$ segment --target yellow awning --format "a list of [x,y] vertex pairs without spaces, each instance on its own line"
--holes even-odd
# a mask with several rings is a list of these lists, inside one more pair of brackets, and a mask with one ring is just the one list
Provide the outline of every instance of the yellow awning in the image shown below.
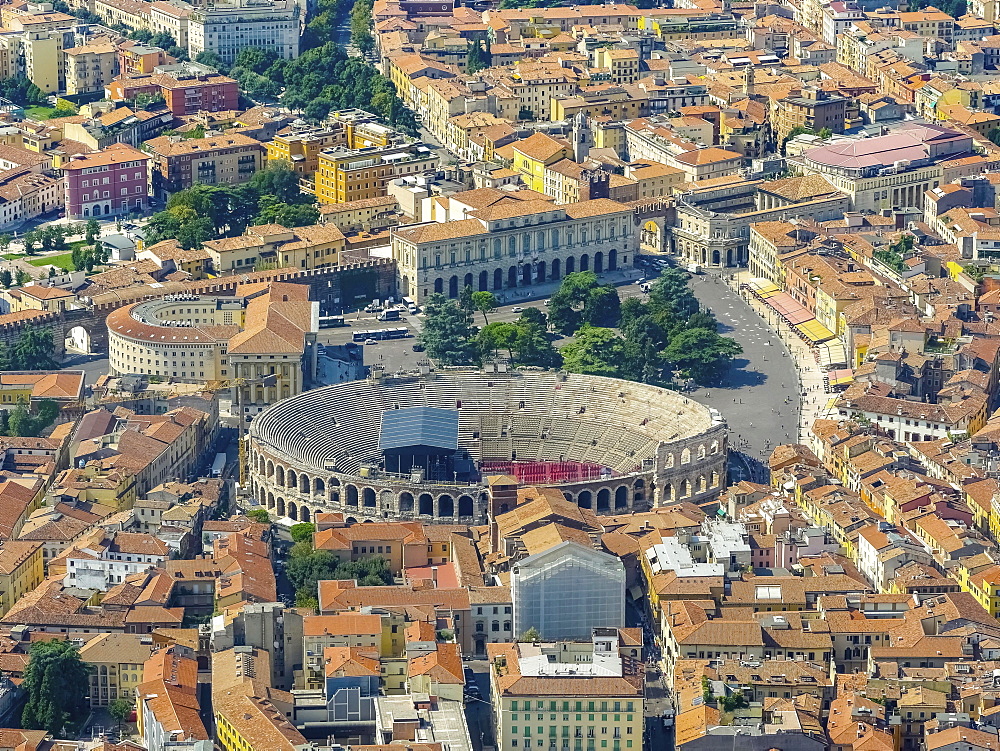
[[766,298],[781,291],[778,287],[768,280],[761,278],[752,278],[747,282],[747,286],[757,295],[762,298]]
[[848,364],[845,345],[839,341],[833,340],[818,345],[818,350],[821,367],[826,368],[845,366]]
[[816,320],[813,319],[794,326],[810,343],[819,343],[834,338],[835,334]]

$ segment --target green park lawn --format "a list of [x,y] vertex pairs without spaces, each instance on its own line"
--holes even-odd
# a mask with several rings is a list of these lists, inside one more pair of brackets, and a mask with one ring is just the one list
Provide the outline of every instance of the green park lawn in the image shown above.
[[52,118],[55,112],[55,108],[46,106],[33,106],[25,109],[25,117],[35,120],[46,120]]
[[70,251],[55,255],[28,257],[21,256],[31,265],[38,266],[54,265],[67,271],[71,271],[75,268],[72,261],[72,250],[87,244],[85,240],[74,241],[68,244]]

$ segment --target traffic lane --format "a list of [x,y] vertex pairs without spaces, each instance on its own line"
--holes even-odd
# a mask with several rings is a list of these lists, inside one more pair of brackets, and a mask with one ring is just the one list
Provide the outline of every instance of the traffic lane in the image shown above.
[[720,333],[732,338],[743,346],[743,354],[735,360],[720,386],[701,387],[690,392],[693,398],[719,410],[726,419],[730,429],[731,449],[740,453],[733,463],[736,473],[744,472],[762,479],[767,477],[764,463],[775,445],[796,441],[799,403],[798,378],[794,360],[779,337],[742,298],[715,274],[709,273],[692,280],[692,290],[702,305],[713,312],[720,325]]
[[59,364],[60,369],[67,370],[82,370],[85,375],[85,383],[92,386],[99,377],[109,373],[109,359],[107,355],[99,353],[91,354],[67,353]]

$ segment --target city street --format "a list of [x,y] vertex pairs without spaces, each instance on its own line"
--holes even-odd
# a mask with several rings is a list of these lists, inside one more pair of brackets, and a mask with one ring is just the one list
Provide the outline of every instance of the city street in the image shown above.
[[85,374],[85,382],[88,386],[92,386],[100,376],[109,373],[109,361],[107,353],[84,354],[76,352],[67,352],[60,365],[61,369],[82,370]]
[[692,289],[702,305],[714,313],[720,325],[720,333],[730,336],[743,346],[744,353],[734,363],[722,387],[696,388],[690,395],[698,401],[719,410],[726,419],[730,429],[730,472],[732,480],[748,479],[767,481],[766,459],[776,445],[797,441],[798,412],[800,399],[795,361],[777,334],[753,308],[715,272],[693,277]]
[[466,660],[463,664],[473,670],[481,698],[467,697],[465,707],[466,720],[473,751],[483,751],[484,746],[493,746],[492,729],[492,709],[489,700],[490,695],[489,662],[485,660]]

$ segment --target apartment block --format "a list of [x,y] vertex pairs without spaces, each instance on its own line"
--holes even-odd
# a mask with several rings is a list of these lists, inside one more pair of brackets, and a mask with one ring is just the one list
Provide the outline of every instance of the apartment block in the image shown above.
[[240,50],[249,47],[256,47],[273,52],[283,59],[295,59],[299,53],[299,40],[302,9],[300,5],[292,0],[229,0],[194,9],[188,16],[189,52],[193,58],[203,51],[215,52],[226,64],[232,64]]
[[337,146],[319,152],[315,183],[315,194],[320,203],[344,203],[385,196],[387,184],[397,178],[418,174],[437,167],[439,157],[429,148],[419,143],[409,145],[352,149]]
[[83,218],[126,214],[131,211],[144,212],[149,206],[149,156],[141,151],[125,144],[115,144],[102,151],[78,156],[62,166],[65,177],[65,203],[67,216],[78,219]]
[[234,79],[219,74],[211,68],[190,61],[173,65],[161,65],[154,67],[153,72],[145,74],[123,75],[111,81],[105,88],[107,98],[113,101],[131,100],[141,93],[162,95],[170,111],[178,117],[206,112],[230,111],[238,109],[239,97],[239,87]]
[[104,91],[105,87],[119,73],[119,60],[116,48],[110,41],[99,41],[64,50],[65,64],[65,91],[69,96]]
[[602,749],[617,751],[642,748],[644,721],[644,666],[640,661],[619,655],[619,632],[615,629],[597,629],[591,642],[489,644],[491,698],[497,720],[495,730],[498,748],[533,748],[538,743],[564,751],[584,751]]
[[234,185],[246,183],[263,165],[265,149],[260,141],[238,134],[194,139],[185,139],[175,136],[163,136],[150,140],[146,144],[152,159],[154,189],[158,194],[166,195],[188,188],[195,184],[219,185],[224,184]]

